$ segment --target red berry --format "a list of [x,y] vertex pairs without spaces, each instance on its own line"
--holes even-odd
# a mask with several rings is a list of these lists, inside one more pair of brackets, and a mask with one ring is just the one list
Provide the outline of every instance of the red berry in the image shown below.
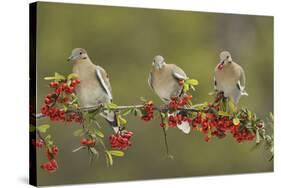
[[59,85],[59,83],[55,81],[53,82],[51,82],[50,85],[51,88],[57,88]]
[[46,103],[44,104],[48,104],[47,105],[51,103],[52,101],[52,99],[51,99],[47,97],[46,97],[44,102]]
[[95,145],[96,141],[91,139],[88,139],[86,143],[86,145],[92,146]]
[[83,140],[82,138],[80,142],[82,145],[86,145],[87,143],[87,139],[83,138]]
[[52,154],[57,155],[58,151],[59,151],[57,146],[53,145],[52,149],[51,147],[52,153]]
[[75,88],[71,86],[69,87],[68,87],[66,91],[69,93],[73,93],[75,89],[73,89]]
[[165,125],[164,121],[163,123],[162,121],[160,124],[161,127],[164,127]]
[[68,88],[68,85],[65,83],[62,84],[62,89],[65,90]]
[[49,106],[46,105],[42,107],[41,110],[42,114],[46,115],[47,114],[49,110]]

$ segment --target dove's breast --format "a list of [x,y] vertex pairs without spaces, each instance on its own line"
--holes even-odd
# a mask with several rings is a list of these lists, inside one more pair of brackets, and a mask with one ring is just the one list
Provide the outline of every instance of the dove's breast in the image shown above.
[[79,78],[81,82],[77,87],[76,93],[81,107],[88,107],[96,105],[101,103],[105,103],[110,102],[110,98],[105,91],[104,91],[97,78],[96,71],[96,66],[93,64],[82,64],[82,63],[78,65],[73,67],[73,72],[77,74],[78,74]]
[[[221,70],[216,71],[215,73],[215,77],[217,85],[217,89],[224,92],[225,97],[227,97],[233,92],[237,90],[238,90],[237,85],[239,78],[240,80],[240,72],[238,71],[236,71],[235,67],[228,65]],[[238,72],[239,74],[237,74]]]
[[180,86],[177,80],[173,77],[172,72],[168,69],[163,68],[160,70],[152,70],[152,76],[153,74],[152,83],[153,88],[156,93],[162,100],[164,99],[165,101],[170,100],[171,97],[173,96],[177,96],[179,95],[181,90],[182,90],[182,86]]

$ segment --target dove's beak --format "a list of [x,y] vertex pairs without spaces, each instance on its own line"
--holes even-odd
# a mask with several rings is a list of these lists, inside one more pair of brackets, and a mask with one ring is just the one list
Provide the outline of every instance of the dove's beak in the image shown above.
[[224,60],[221,62],[220,63],[218,67],[219,70],[222,70],[224,66]]

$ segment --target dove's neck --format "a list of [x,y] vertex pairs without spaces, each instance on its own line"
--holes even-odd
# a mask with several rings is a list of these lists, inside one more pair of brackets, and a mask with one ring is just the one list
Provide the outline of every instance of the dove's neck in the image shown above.
[[81,72],[85,72],[82,70],[87,70],[89,68],[93,68],[91,67],[95,66],[91,61],[90,59],[86,59],[84,60],[85,59],[74,62],[73,67],[73,73],[79,74]]

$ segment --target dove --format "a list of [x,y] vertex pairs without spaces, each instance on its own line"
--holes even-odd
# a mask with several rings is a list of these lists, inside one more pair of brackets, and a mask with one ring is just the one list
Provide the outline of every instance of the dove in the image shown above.
[[[148,83],[150,87],[159,97],[165,104],[169,103],[172,97],[180,97],[183,92],[183,84],[180,83],[183,83],[187,78],[187,77],[184,71],[176,65],[174,64],[166,64],[166,63],[163,57],[159,55],[158,55],[154,57],[152,64],[152,68],[149,75],[148,82]],[[182,124],[178,124],[177,127],[182,131],[187,134],[190,132],[190,127],[188,122],[182,122]]]
[[[85,49],[80,48],[73,49],[68,61],[72,63],[73,67],[72,71],[79,76],[81,82],[77,88],[76,92],[80,106],[83,107],[90,107],[111,102],[112,102],[112,89],[109,80],[108,75],[104,69],[100,66],[93,64],[87,53]],[[104,117],[111,125],[115,132],[118,132],[118,127],[115,113],[111,111],[105,111],[99,114]]]
[[216,66],[214,75],[214,79],[215,89],[220,92],[223,92],[224,96],[224,97],[229,98],[233,101],[236,107],[238,103],[241,96],[242,95],[248,96],[248,94],[245,90],[246,79],[244,70],[241,66],[233,61],[231,55],[228,51],[224,51],[220,53],[220,61],[218,65]]

